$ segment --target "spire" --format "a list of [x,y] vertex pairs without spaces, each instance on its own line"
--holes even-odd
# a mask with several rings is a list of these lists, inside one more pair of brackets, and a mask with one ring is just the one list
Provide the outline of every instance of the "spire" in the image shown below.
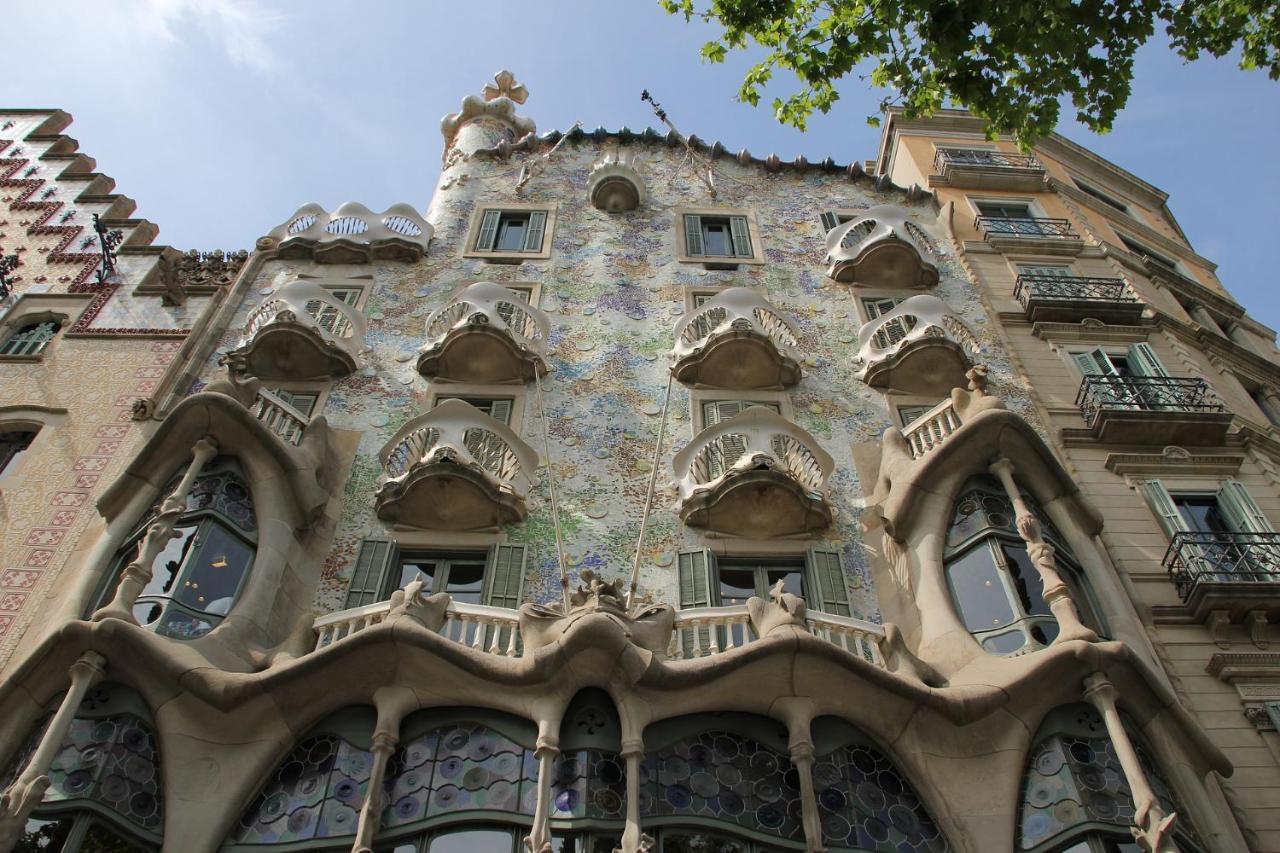
[[492,84],[485,85],[481,95],[470,95],[463,99],[460,111],[443,117],[441,127],[445,143],[445,163],[446,169],[460,157],[464,157],[477,149],[492,147],[503,141],[514,142],[537,130],[533,120],[517,115],[515,110],[528,99],[528,90],[516,80],[515,75],[506,69],[495,74]]

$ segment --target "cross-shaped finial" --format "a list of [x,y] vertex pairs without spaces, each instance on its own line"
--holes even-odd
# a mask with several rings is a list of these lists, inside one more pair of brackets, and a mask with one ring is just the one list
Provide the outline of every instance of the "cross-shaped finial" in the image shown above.
[[486,101],[492,101],[502,97],[506,97],[517,104],[523,104],[527,99],[529,91],[521,84],[517,83],[513,73],[504,69],[494,75],[494,85],[486,85],[483,90],[483,95]]

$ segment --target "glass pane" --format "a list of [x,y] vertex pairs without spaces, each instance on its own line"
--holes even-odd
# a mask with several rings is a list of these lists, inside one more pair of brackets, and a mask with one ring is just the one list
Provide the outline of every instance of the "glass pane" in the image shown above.
[[141,853],[148,849],[126,840],[103,824],[94,823],[79,846],[78,853]]
[[[167,596],[172,594],[174,582],[181,567],[186,561],[189,553],[196,543],[194,535],[199,525],[189,525],[176,528],[177,537],[171,540],[155,560],[152,579],[142,591],[141,596]],[[136,552],[128,554],[123,562],[122,569],[136,556]]]
[[427,560],[411,560],[401,564],[398,588],[403,588],[409,583],[416,579],[420,579],[424,582],[423,595],[430,595],[434,590],[434,575],[437,569],[437,561]]
[[452,596],[453,600],[459,602],[477,604],[481,603],[481,596],[485,567],[484,562],[454,561],[449,563],[447,584],[444,590]]
[[176,600],[196,610],[218,615],[226,615],[231,608],[241,581],[254,557],[253,549],[237,537],[217,524],[212,522],[206,529],[205,540],[197,555],[187,563],[180,586],[175,593]]
[[171,606],[170,610],[165,613],[162,620],[155,629],[159,634],[173,638],[188,640],[200,637],[212,630],[213,626],[211,622],[184,612]]
[[513,853],[513,833],[509,830],[477,829],[457,832],[437,836],[431,840],[428,853]]
[[527,224],[527,217],[523,216],[516,217],[508,214],[503,214],[499,228],[497,240],[495,247],[495,251],[523,251],[524,247]]
[[734,853],[749,853],[750,848],[746,842],[701,832],[662,832],[662,853]]
[[1229,532],[1230,529],[1218,510],[1216,497],[1208,496],[1199,497],[1195,496],[1173,496],[1180,514],[1186,522],[1190,530],[1208,532]]
[[780,567],[766,570],[766,585],[765,594],[767,594],[779,580],[783,581],[783,592],[803,597],[803,571],[798,568],[784,568]]
[[73,825],[73,819],[53,820],[30,819],[27,823],[14,848],[14,853],[56,853],[61,850]]
[[983,648],[990,653],[999,655],[1010,654],[1019,650],[1026,645],[1026,636],[1019,630],[1009,632],[984,638],[982,642]]
[[1043,597],[1043,583],[1039,572],[1031,560],[1025,546],[1002,543],[1001,548],[1009,567],[1013,583],[1024,613],[1035,615],[1050,615],[1051,611]]
[[710,219],[703,217],[702,222],[704,245],[704,254],[711,255],[727,256],[732,255],[732,246],[729,225],[726,220]]
[[954,601],[966,628],[971,631],[983,631],[1009,624],[1015,617],[1004,587],[999,578],[999,570],[989,546],[984,544],[974,548],[948,564],[947,571]]
[[744,605],[749,597],[756,595],[755,576],[755,567],[739,568],[720,567],[719,573],[720,602],[722,606]]

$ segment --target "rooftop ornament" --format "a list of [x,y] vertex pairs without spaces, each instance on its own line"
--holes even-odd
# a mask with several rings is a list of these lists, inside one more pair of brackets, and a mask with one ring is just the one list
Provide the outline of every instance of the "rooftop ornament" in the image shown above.
[[670,130],[685,146],[687,155],[696,177],[703,183],[712,199],[717,198],[714,167],[711,162],[696,151],[689,138],[685,137],[675,126],[668,117],[666,112],[647,90],[643,90],[641,96],[642,101],[650,103],[657,118],[665,124]]
[[118,248],[123,240],[123,232],[119,229],[108,229],[98,213],[93,215],[93,225],[99,244],[101,257],[97,272],[97,281],[99,285],[105,284],[108,278],[116,273],[116,257]]
[[0,302],[4,301],[11,295],[13,283],[10,276],[20,264],[20,260],[17,254],[0,255]]

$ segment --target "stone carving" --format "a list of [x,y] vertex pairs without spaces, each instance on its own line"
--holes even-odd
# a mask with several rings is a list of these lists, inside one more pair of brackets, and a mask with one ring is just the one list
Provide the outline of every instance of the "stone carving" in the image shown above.
[[529,93],[524,86],[517,83],[512,72],[502,70],[495,75],[494,84],[485,86],[482,95],[470,95],[463,100],[460,111],[444,116],[441,122],[441,131],[445,140],[445,161],[447,169],[452,155],[455,162],[465,158],[466,154],[454,155],[454,143],[459,132],[465,125],[486,120],[504,127],[517,140],[535,132],[536,128],[534,121],[516,114],[516,107],[526,101]]
[[422,595],[426,583],[419,577],[411,581],[403,588],[395,591],[390,598],[388,619],[405,615],[432,632],[439,632],[445,623],[451,596],[446,593],[438,593],[428,596]]
[[[243,250],[228,252],[217,250],[205,252],[193,250],[183,253],[167,249],[160,255],[158,266],[159,290],[166,305],[183,305],[191,293],[208,293],[232,283],[249,257],[249,253]],[[139,288],[140,293],[158,289],[154,285],[150,287],[144,286]]]
[[485,101],[490,102],[502,98],[508,98],[518,104],[524,104],[528,97],[528,91],[524,85],[517,83],[513,73],[505,69],[496,73],[494,77],[494,84],[484,86],[482,93]]
[[583,618],[598,614],[604,615],[614,622],[632,643],[655,654],[665,655],[674,626],[675,610],[668,604],[652,604],[647,600],[637,601],[628,609],[623,579],[605,581],[590,570],[584,570],[581,576],[583,583],[570,595],[568,608],[558,604],[526,604],[520,608],[519,622],[526,654],[559,641]]
[[639,168],[639,158],[634,155],[624,156],[615,149],[602,157],[593,164],[588,183],[588,195],[592,206],[609,213],[616,213],[634,210],[643,205],[645,197],[645,184]]
[[421,259],[427,252],[434,230],[411,205],[403,203],[393,204],[380,214],[359,203],[346,202],[330,213],[317,203],[306,203],[284,222],[272,229],[266,236],[275,242],[277,257],[291,259],[312,259],[321,263],[368,263],[379,260],[400,260],[410,262]]
[[771,600],[767,601],[757,596],[750,597],[746,604],[752,627],[758,638],[762,639],[779,629],[793,626],[808,634],[806,617],[807,605],[802,597],[784,591],[784,582],[780,579],[770,591],[769,595]]

